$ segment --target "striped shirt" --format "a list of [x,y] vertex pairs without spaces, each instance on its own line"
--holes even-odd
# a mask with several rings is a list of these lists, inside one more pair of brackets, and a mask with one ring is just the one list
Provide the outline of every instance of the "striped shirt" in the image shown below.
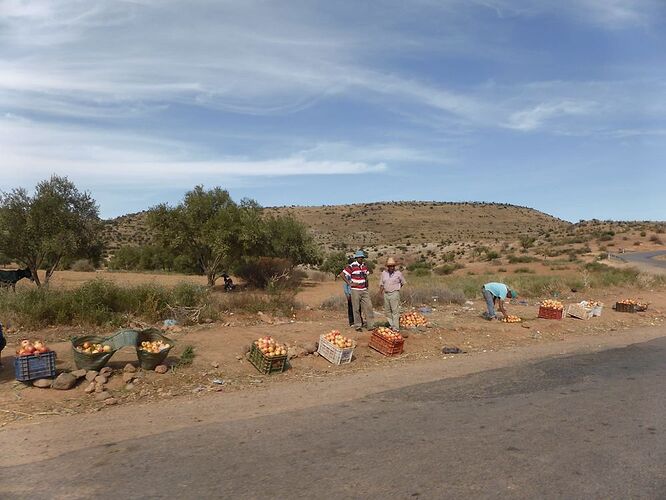
[[345,268],[343,272],[348,281],[350,282],[352,290],[367,290],[368,286],[367,278],[369,273],[367,266],[356,261],[354,261]]

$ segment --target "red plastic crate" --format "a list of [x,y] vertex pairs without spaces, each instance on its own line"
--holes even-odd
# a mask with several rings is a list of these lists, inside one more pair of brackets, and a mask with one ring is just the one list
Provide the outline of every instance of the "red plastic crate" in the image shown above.
[[373,331],[370,338],[368,346],[373,349],[388,357],[396,356],[402,353],[404,349],[404,339],[396,340],[389,340]]
[[563,309],[558,309],[546,308],[540,305],[538,316],[539,318],[548,319],[554,319],[559,320],[563,319]]

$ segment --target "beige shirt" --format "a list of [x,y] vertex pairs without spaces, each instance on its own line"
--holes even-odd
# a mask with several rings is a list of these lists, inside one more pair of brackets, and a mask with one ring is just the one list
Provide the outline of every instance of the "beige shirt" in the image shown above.
[[397,270],[390,274],[387,270],[384,270],[381,275],[380,280],[380,285],[386,293],[397,291],[406,284],[406,282],[401,272]]

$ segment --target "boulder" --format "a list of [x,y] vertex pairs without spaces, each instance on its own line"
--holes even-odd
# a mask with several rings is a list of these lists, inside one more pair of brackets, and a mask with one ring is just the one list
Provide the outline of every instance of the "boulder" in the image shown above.
[[84,390],[85,393],[89,394],[94,392],[95,391],[96,385],[94,382],[91,382]]
[[99,372],[95,370],[90,370],[86,373],[85,377],[87,381],[92,382],[98,376]]
[[73,388],[77,381],[77,377],[67,372],[62,373],[53,381],[52,388],[60,390],[68,390]]
[[43,379],[38,379],[33,381],[32,384],[34,387],[43,388],[51,388],[53,381],[52,379],[48,379],[42,378]]
[[103,401],[105,405],[114,405],[118,403],[118,401],[116,398],[110,397]]
[[302,346],[305,351],[309,354],[312,354],[317,351],[318,345],[314,342],[309,342],[311,343],[306,343]]
[[112,375],[113,371],[113,369],[109,367],[103,367],[100,371],[99,373],[100,375],[108,378]]
[[159,374],[163,374],[167,373],[168,369],[168,366],[164,365],[159,365],[155,367],[154,371]]
[[132,382],[135,376],[134,373],[124,372],[122,375],[122,379],[125,384]]
[[108,381],[107,377],[101,374],[96,377],[95,378],[94,380],[97,384],[102,385],[106,384]]
[[123,369],[123,372],[126,373],[134,373],[137,371],[136,367],[132,364],[131,363],[127,363]]
[[88,371],[84,369],[81,369],[73,371],[70,373],[75,376],[78,379],[80,379],[86,376],[87,372]]

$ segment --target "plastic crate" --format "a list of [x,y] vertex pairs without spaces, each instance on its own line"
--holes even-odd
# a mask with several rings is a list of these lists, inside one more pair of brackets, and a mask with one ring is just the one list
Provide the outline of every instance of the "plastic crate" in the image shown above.
[[591,318],[593,314],[592,308],[587,307],[581,304],[570,304],[567,308],[567,316],[574,317],[574,318],[586,320]]
[[377,351],[387,357],[396,356],[402,353],[404,349],[404,339],[397,340],[389,340],[373,331],[370,338],[368,346],[372,349]]
[[540,306],[539,310],[538,317],[544,319],[554,319],[559,320],[563,319],[563,309],[556,309],[548,308]]
[[253,343],[250,352],[250,356],[249,360],[258,371],[264,374],[268,374],[272,373],[285,371],[287,367],[287,355],[276,357],[268,357]]
[[333,364],[338,365],[351,362],[353,355],[354,347],[346,348],[340,348],[327,340],[326,340],[324,335],[320,335],[317,353]]
[[592,316],[595,317],[600,317],[602,313],[603,309],[603,305],[597,305],[599,306],[594,306],[592,309]]
[[37,355],[21,356],[16,356],[14,360],[15,374],[16,380],[21,381],[29,381],[44,378],[53,378],[56,374],[56,354],[53,350],[49,352]]
[[648,306],[647,304],[626,304],[617,302],[614,309],[618,312],[626,312],[630,313],[641,312],[647,310]]

